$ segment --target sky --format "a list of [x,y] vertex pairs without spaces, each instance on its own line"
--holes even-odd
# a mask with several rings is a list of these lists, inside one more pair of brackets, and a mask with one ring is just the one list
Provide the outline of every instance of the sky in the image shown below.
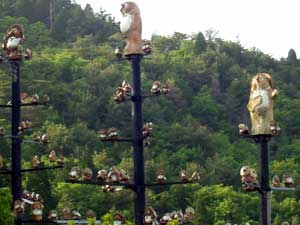
[[[293,48],[299,58],[300,52],[300,31],[299,27],[300,17],[300,0],[196,0],[133,0],[139,6],[143,23],[143,39],[150,39],[152,34],[164,35],[168,36],[176,32],[184,33],[189,35],[196,34],[200,31],[205,34],[205,31],[212,29],[218,32],[217,36],[225,40],[239,41],[243,47],[248,48],[254,47],[275,58],[287,57],[289,49]],[[87,3],[91,5],[95,12],[99,12],[101,8],[113,17],[117,22],[122,20],[122,16],[120,12],[121,4],[127,0],[75,0],[76,3],[81,4],[83,9]]]

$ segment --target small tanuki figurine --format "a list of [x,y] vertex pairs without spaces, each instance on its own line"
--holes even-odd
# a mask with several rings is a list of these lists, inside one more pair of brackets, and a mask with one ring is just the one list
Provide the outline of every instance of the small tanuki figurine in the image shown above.
[[49,211],[48,219],[51,221],[53,221],[53,222],[59,219],[59,218],[58,214],[56,210],[53,210]]
[[80,179],[80,171],[79,167],[72,167],[72,168],[69,174],[69,178],[70,180],[74,180],[75,181]]
[[157,219],[157,215],[153,208],[152,207],[148,207],[145,211],[144,220],[144,224],[147,225],[157,225],[158,223]]
[[143,138],[144,137],[148,137],[152,135],[153,127],[153,123],[151,122],[147,122],[149,123],[145,123],[142,129]]
[[107,131],[103,129],[101,129],[98,131],[98,135],[101,141],[103,141],[107,139]]
[[247,166],[243,166],[240,171],[242,185],[242,189],[249,192],[254,191],[258,188],[254,187],[258,185],[257,178],[257,174],[255,170],[254,169]]
[[4,128],[2,127],[0,127],[0,137],[5,135],[6,132]]
[[180,172],[180,178],[182,182],[188,182],[189,178],[188,180],[188,175],[186,171],[184,170]]
[[124,18],[120,25],[120,29],[121,31],[125,36],[126,42],[126,46],[124,50],[124,55],[126,56],[134,54],[143,54],[142,43],[142,23],[140,13],[140,11],[136,3],[132,2],[126,2],[122,4],[121,12]]
[[96,218],[96,214],[93,210],[89,209],[86,214],[87,219],[89,219]]
[[50,141],[49,138],[47,134],[43,134],[41,137],[41,141],[43,144],[47,144],[51,142]]
[[112,225],[121,225],[126,223],[126,220],[124,216],[119,213],[115,213],[113,219],[114,217],[114,224]]
[[287,187],[291,187],[295,184],[294,183],[293,179],[289,173],[287,173],[283,175],[283,182],[286,188]]
[[49,160],[49,161],[53,163],[54,162],[56,162],[57,158],[55,150],[52,150],[48,156]]
[[152,95],[159,95],[161,91],[161,85],[160,81],[154,81],[153,83],[150,91]]
[[124,169],[120,169],[119,174],[120,183],[125,183],[123,184],[129,183],[130,176],[129,178],[129,176]]
[[83,180],[88,181],[92,181],[93,172],[92,171],[90,168],[85,168],[82,175]]
[[35,221],[42,221],[43,211],[44,205],[40,202],[34,202],[32,205],[32,220]]
[[162,218],[161,218],[159,222],[161,225],[165,225],[169,223],[168,222],[172,220],[172,219],[169,213],[165,213],[167,214],[164,214]]
[[114,98],[115,102],[120,103],[126,100],[126,96],[130,95],[131,93],[131,89],[132,89],[130,85],[127,81],[123,80],[122,84],[117,87],[116,89],[115,96]]
[[47,105],[49,103],[50,99],[50,98],[46,93],[44,96],[44,104]]
[[[253,77],[251,81],[250,92],[250,96],[249,101],[247,107],[250,114],[252,126],[251,133],[253,135],[261,135],[266,134],[273,135],[277,134],[277,128],[273,128],[275,123],[273,113],[274,100],[278,93],[277,89],[275,89],[271,75],[266,73],[259,73]],[[272,130],[270,129],[272,124]]]
[[117,140],[119,136],[119,134],[117,128],[112,127],[112,128],[109,129],[107,133],[108,133],[108,138],[110,138],[112,140]]
[[14,203],[14,212],[17,218],[22,218],[24,214],[25,208],[25,203],[21,200],[15,200]]
[[152,53],[152,49],[150,45],[150,41],[145,40],[143,45],[142,48],[142,49],[144,53],[144,55],[150,55]]
[[72,212],[72,219],[77,220],[81,220],[82,216],[81,215],[79,212],[80,211],[74,210]]
[[5,167],[4,158],[0,153],[0,169]]
[[33,137],[33,139],[34,141],[39,143],[40,141],[41,143],[41,136],[37,134],[36,133]]
[[123,89],[123,88],[119,86],[119,87],[116,88],[114,99],[115,102],[118,103],[124,102],[126,98],[126,93]]
[[122,59],[123,55],[123,51],[121,47],[117,47],[119,48],[116,48],[114,52],[117,59]]
[[120,174],[119,170],[115,167],[113,167],[109,170],[111,171],[108,173],[108,180],[107,178],[108,182],[116,183],[119,183],[120,181]]
[[108,174],[107,170],[103,169],[100,169],[98,172],[97,177],[97,181],[104,182],[105,182],[108,176]]
[[31,103],[35,104],[39,104],[39,100],[40,102],[39,97],[37,94],[34,94],[31,99]]
[[276,187],[280,187],[281,185],[281,180],[280,179],[276,174],[273,178],[273,186]]
[[3,49],[7,51],[7,56],[9,60],[19,60],[23,58],[23,56],[25,57],[29,57],[30,59],[30,54],[29,50],[27,53],[28,55],[26,56],[23,51],[23,47],[22,45],[24,41],[24,33],[23,28],[21,25],[17,24],[12,26],[8,29],[6,36],[4,38]]
[[38,156],[36,155],[35,155],[32,160],[31,163],[32,168],[37,168],[41,166],[41,162]]
[[186,223],[190,221],[194,218],[195,212],[195,210],[191,207],[187,207],[184,214],[184,223]]
[[159,183],[164,183],[167,179],[166,174],[165,176],[165,171],[164,170],[160,170],[157,172],[156,179]]
[[56,161],[58,165],[62,166],[63,164],[64,166],[64,158],[65,157],[61,156],[59,157],[58,157]]
[[30,125],[31,125],[30,121],[26,120],[27,121],[23,121],[21,122],[19,127],[19,131],[22,133],[29,129]]
[[192,175],[190,179],[192,182],[196,182],[200,181],[200,177],[201,178],[199,173],[195,171]]
[[238,126],[240,135],[244,136],[249,135],[249,129],[247,125],[245,124],[239,124]]
[[71,209],[68,207],[66,207],[62,210],[63,214],[63,218],[64,220],[68,220],[72,219],[71,213]]

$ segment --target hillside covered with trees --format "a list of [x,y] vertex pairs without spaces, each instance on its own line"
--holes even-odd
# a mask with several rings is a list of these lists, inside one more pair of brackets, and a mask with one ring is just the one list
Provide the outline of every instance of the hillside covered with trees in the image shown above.
[[[149,94],[152,83],[156,80],[167,82],[171,89],[168,95],[157,98],[145,99],[144,104],[144,121],[154,123],[154,129],[151,145],[145,148],[146,180],[155,181],[156,171],[162,169],[166,171],[168,180],[178,180],[180,171],[185,170],[189,172],[200,171],[202,181],[198,184],[151,188],[147,190],[147,202],[160,214],[192,206],[196,212],[196,217],[191,224],[200,225],[214,224],[219,225],[229,222],[233,224],[258,224],[258,193],[244,193],[241,189],[239,169],[246,164],[258,169],[258,147],[253,141],[244,139],[239,136],[237,125],[241,123],[251,124],[246,106],[249,96],[249,83],[252,76],[259,72],[266,72],[271,74],[280,93],[275,104],[275,118],[282,130],[281,136],[272,139],[270,143],[271,161],[271,177],[289,172],[293,177],[297,186],[300,181],[300,142],[299,138],[300,126],[300,62],[293,48],[287,53],[287,57],[277,60],[265,54],[258,49],[245,49],[240,43],[224,40],[214,31],[210,30],[191,35],[176,32],[171,36],[152,35],[151,42],[153,53],[151,57],[143,60],[142,67],[143,90]],[[22,91],[32,95],[36,93],[40,96],[48,93],[52,103],[46,108],[28,108],[23,110],[22,120],[31,120],[33,129],[49,135],[50,143],[46,148],[24,144],[22,149],[23,167],[29,167],[33,155],[41,155],[44,163],[50,165],[47,156],[52,149],[65,156],[65,169],[24,175],[24,188],[41,194],[45,202],[45,216],[52,208],[60,211],[66,206],[80,211],[84,215],[88,209],[93,209],[99,217],[118,211],[122,212],[132,222],[134,218],[133,193],[127,190],[116,193],[103,193],[101,187],[64,183],[71,168],[76,165],[83,169],[89,166],[95,175],[100,168],[108,169],[114,166],[125,169],[133,177],[132,146],[122,143],[104,144],[100,142],[97,133],[100,128],[118,127],[122,136],[127,137],[131,135],[131,110],[130,103],[116,104],[113,98],[116,88],[124,79],[131,83],[131,69],[128,61],[119,61],[115,58],[114,49],[119,46],[125,46],[118,25],[104,10],[95,13],[89,5],[83,9],[77,4],[69,0],[57,1],[54,22],[50,28],[49,17],[49,1],[0,0],[0,36],[4,36],[8,27],[17,22],[25,27],[25,46],[33,50],[33,59],[25,62],[22,68]],[[298,188],[295,192],[273,192],[272,205],[272,214],[275,225],[288,221],[294,225],[299,224],[300,206],[300,192]],[[8,177],[0,175],[0,224],[10,225],[11,221],[9,215],[10,181]],[[11,76],[7,67],[0,65],[0,104],[5,104],[11,100]],[[4,156],[8,165],[10,161],[10,139],[0,139],[0,154]],[[0,126],[10,130],[10,110],[1,108],[0,113]],[[28,133],[32,138],[35,132]]]

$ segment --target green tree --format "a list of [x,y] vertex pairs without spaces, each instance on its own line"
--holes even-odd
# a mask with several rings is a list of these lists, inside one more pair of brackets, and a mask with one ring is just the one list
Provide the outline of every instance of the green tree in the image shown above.
[[298,61],[296,53],[294,49],[290,49],[288,53],[287,62],[288,64],[293,66],[297,66],[299,65],[299,61]]
[[7,188],[0,188],[0,224],[7,225],[13,225],[14,223],[14,218],[13,214],[11,210],[12,196],[10,190]]
[[202,32],[200,32],[196,35],[195,40],[195,50],[194,50],[196,54],[200,54],[204,51],[206,50],[207,46],[207,44],[204,36]]

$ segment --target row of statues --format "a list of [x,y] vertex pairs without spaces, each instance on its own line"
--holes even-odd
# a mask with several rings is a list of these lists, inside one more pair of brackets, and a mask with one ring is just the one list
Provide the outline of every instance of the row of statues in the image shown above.
[[[129,184],[130,178],[126,171],[123,169],[119,169],[115,167],[113,167],[108,171],[104,169],[100,169],[97,174],[96,178],[98,182],[108,183],[123,184]],[[81,172],[80,168],[78,167],[72,167],[71,171],[69,173],[69,180],[73,181],[77,181],[81,179],[84,181],[92,181],[93,179],[93,173],[91,169],[90,168],[86,168]],[[180,174],[180,178],[182,182],[198,182],[200,179],[200,174],[197,172],[193,172],[191,176],[190,177],[186,171],[181,171]],[[156,179],[159,183],[163,183],[167,181],[167,179],[166,174],[164,170],[159,170],[156,175]]]
[[[118,129],[114,127],[107,129],[100,129],[98,132],[98,136],[101,141],[113,141],[111,142],[117,141],[120,137]],[[153,128],[153,124],[152,122],[148,122],[143,125],[142,132],[144,145],[146,146],[150,145],[150,138],[152,135]]]
[[[255,191],[259,188],[259,184],[257,180],[257,175],[256,170],[248,166],[244,166],[240,169],[240,173],[242,185],[242,189],[245,191],[252,192],[250,191]],[[278,175],[275,175],[273,178],[273,182],[272,180],[273,187],[282,187],[282,185],[285,187],[289,188],[294,186],[294,181],[290,173],[285,173],[282,177],[282,182]]]
[[[126,101],[127,98],[125,97],[131,96],[132,89],[130,84],[126,81],[124,80],[116,89],[114,97],[114,101],[117,103],[120,103]],[[157,96],[162,94],[166,94],[169,92],[169,88],[167,84],[162,83],[159,81],[154,81],[150,90],[151,96]]]

